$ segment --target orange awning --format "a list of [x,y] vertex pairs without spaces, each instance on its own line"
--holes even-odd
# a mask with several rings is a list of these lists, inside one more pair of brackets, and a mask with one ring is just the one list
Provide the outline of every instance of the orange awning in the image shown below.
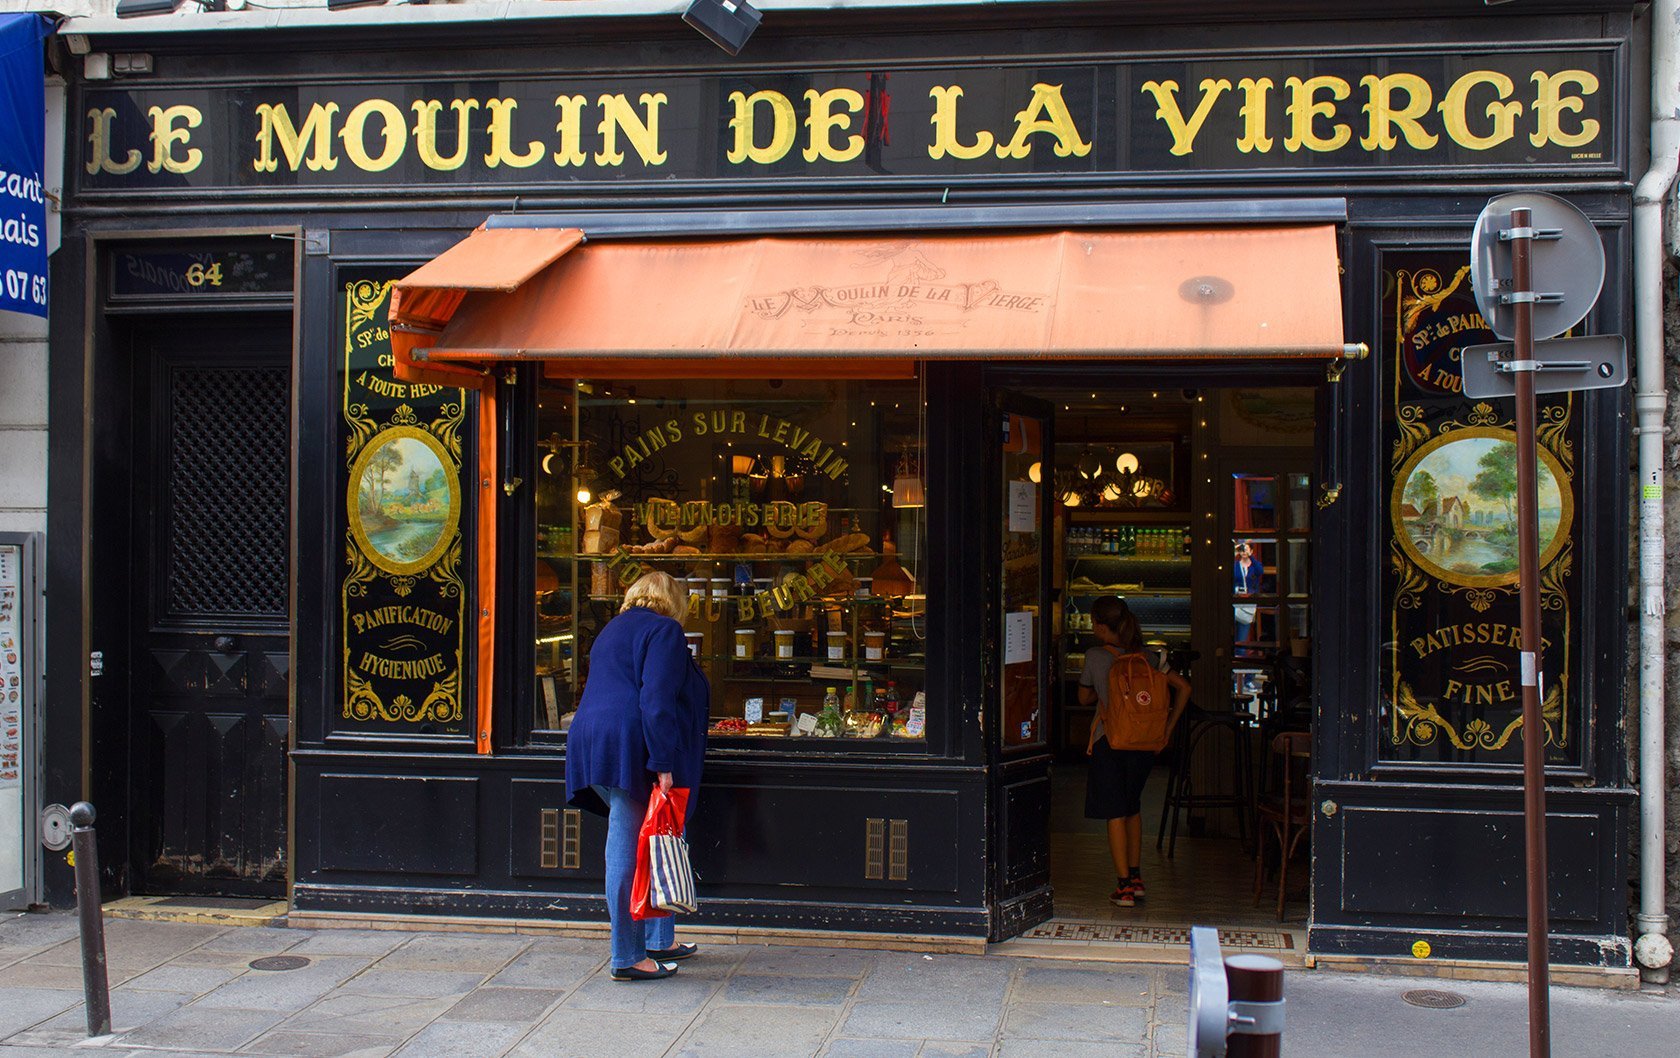
[[1001,233],[799,236],[585,243],[577,229],[480,229],[458,246],[398,283],[391,319],[416,339],[399,342],[399,372],[482,370],[486,361],[545,360],[550,374],[624,375],[650,369],[665,377],[764,372],[768,360],[787,375],[879,375],[887,363],[937,359],[1284,358],[1344,356],[1340,279],[1334,226],[1316,225]]

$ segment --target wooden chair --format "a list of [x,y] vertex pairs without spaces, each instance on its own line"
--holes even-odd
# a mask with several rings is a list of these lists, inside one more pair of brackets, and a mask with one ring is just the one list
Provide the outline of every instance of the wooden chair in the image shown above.
[[1279,851],[1277,914],[1279,922],[1284,921],[1289,864],[1301,840],[1311,832],[1311,733],[1306,731],[1286,731],[1276,734],[1270,741],[1269,751],[1275,762],[1271,772],[1278,779],[1277,788],[1262,795],[1256,805],[1257,830],[1254,889],[1255,905],[1259,904],[1263,891],[1264,872],[1268,834],[1276,838]]

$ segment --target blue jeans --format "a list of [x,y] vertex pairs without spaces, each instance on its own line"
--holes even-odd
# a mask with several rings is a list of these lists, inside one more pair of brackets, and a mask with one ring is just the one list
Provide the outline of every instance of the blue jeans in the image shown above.
[[630,903],[640,830],[647,811],[648,793],[636,794],[621,788],[597,786],[596,790],[609,806],[608,829],[605,851],[605,893],[611,925],[611,968],[620,969],[632,966],[646,958],[648,950],[664,950],[674,946],[674,917],[667,917],[638,921],[631,918]]

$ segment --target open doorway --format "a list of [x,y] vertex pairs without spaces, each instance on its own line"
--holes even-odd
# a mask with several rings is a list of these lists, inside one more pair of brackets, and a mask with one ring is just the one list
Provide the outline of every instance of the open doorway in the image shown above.
[[[1049,742],[1053,758],[1047,826],[1054,918],[1027,931],[1025,937],[1164,946],[1182,942],[1192,923],[1242,931],[1237,946],[1301,948],[1312,871],[1306,790],[1311,778],[1313,534],[1317,389],[1311,387],[1077,388],[1054,384],[1022,387],[1018,391],[1053,407],[1054,445],[1038,476],[1052,494],[1049,622],[1052,629]],[[1192,702],[1176,726],[1171,746],[1146,767],[1136,848],[1124,856],[1139,872],[1139,882],[1120,877],[1099,806],[1086,804],[1092,765],[1087,749],[1099,705],[1079,691],[1105,598],[1120,598],[1139,624],[1147,652],[1190,682]]]

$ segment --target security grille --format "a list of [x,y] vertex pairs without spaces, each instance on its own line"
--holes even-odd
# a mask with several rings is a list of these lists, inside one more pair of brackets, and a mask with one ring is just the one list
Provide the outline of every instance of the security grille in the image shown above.
[[171,499],[167,522],[168,574],[164,592],[168,611],[177,616],[225,615],[281,619],[287,614],[289,473],[289,372],[283,367],[267,365],[247,367],[175,366],[170,372],[168,458]]

